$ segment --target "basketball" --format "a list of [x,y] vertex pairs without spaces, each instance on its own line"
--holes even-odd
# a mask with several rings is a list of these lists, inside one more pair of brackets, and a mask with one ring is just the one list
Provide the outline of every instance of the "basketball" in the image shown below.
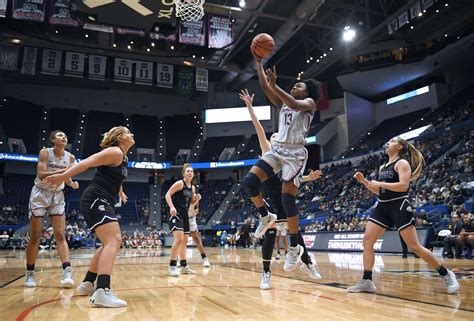
[[256,55],[261,58],[265,58],[269,56],[272,52],[275,46],[275,43],[273,38],[268,34],[264,33],[260,33],[254,37],[252,42],[251,49],[255,54]]

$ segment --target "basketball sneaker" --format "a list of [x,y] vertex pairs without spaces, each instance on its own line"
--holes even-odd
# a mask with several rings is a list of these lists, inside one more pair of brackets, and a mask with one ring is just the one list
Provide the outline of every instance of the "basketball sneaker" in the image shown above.
[[321,275],[318,272],[315,265],[312,263],[308,264],[302,264],[300,267],[300,271],[308,274],[311,278],[316,279],[321,279]]
[[35,276],[35,271],[27,270],[26,272],[24,286],[27,287],[36,287]]
[[269,271],[267,272],[263,272],[262,275],[262,280],[260,285],[260,289],[265,290],[267,290],[271,288],[271,282],[270,284],[271,278],[271,272]]
[[300,261],[301,256],[303,255],[304,251],[303,247],[298,244],[296,247],[289,247],[287,253],[286,258],[283,269],[286,271],[292,271],[296,268]]
[[278,252],[276,255],[275,259],[278,260],[280,260],[281,256],[282,255]]
[[185,267],[181,267],[181,274],[196,274],[196,271],[193,270],[188,267],[190,266],[183,266]]
[[257,238],[262,238],[266,231],[277,219],[277,215],[269,212],[267,216],[263,217],[260,218],[259,224],[255,231],[254,236]]
[[101,288],[97,289],[89,300],[90,304],[94,306],[95,307],[99,307],[118,308],[127,306],[127,302],[116,297],[116,295],[110,289],[106,288],[105,289]]
[[169,266],[168,269],[168,274],[171,276],[176,277],[180,275],[180,272],[178,267],[176,266]]
[[349,287],[347,290],[352,293],[364,292],[375,293],[376,289],[375,285],[372,280],[364,279],[360,280],[355,286]]
[[448,274],[442,277],[442,278],[445,283],[447,287],[447,293],[449,294],[453,294],[459,291],[460,287],[455,275],[453,272],[448,270]]
[[203,259],[203,267],[210,267],[211,265],[207,257]]
[[96,290],[94,285],[93,283],[88,281],[84,281],[76,288],[76,292],[81,295],[92,295],[95,291]]
[[74,281],[72,278],[72,269],[69,265],[69,267],[67,267],[63,270],[61,280],[60,282],[61,286],[66,288],[70,288],[74,285]]

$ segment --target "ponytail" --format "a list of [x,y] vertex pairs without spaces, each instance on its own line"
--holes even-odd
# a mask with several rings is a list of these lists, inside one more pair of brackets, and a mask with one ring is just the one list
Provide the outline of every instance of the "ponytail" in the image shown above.
[[402,150],[400,152],[400,157],[408,161],[410,165],[412,171],[411,178],[412,181],[416,181],[421,175],[423,166],[425,162],[424,158],[422,154],[419,150],[415,148],[413,144],[406,142],[403,138],[398,138],[398,142],[403,146]]

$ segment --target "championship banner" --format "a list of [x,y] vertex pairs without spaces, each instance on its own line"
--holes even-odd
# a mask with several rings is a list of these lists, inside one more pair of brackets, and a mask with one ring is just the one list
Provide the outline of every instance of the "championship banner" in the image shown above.
[[65,65],[65,70],[64,72],[65,76],[79,78],[83,78],[84,72],[84,70],[85,54],[81,53],[78,53],[66,52]]
[[83,29],[96,31],[110,33],[114,33],[114,30],[112,26],[102,25],[90,23],[85,23],[83,27]]
[[205,35],[204,24],[203,19],[199,21],[180,21],[179,28],[179,42],[183,44],[188,44],[192,45],[205,46]]
[[142,30],[133,29],[127,28],[122,28],[118,27],[116,28],[117,34],[124,35],[133,35],[140,36],[144,37],[145,36],[145,32]]
[[79,20],[71,17],[69,8],[70,0],[51,0],[50,14],[50,18],[49,20],[50,24],[54,24],[72,26],[79,26]]
[[158,62],[157,67],[157,87],[173,88],[174,74],[174,67],[173,65],[163,64],[159,64]]
[[0,46],[0,69],[7,70],[16,71],[18,67],[18,61],[19,51],[20,47],[11,45],[4,45]]
[[196,84],[195,82],[196,90],[198,91],[202,91],[207,92],[208,90],[208,78],[209,80],[208,73],[208,69],[198,68],[196,70]]
[[38,49],[33,47],[24,47],[23,56],[23,61],[21,71],[22,74],[29,75],[35,75],[36,73],[36,65],[37,55]]
[[320,99],[318,100],[316,104],[317,108],[318,111],[323,110],[325,110],[329,108],[328,89],[328,84],[326,83],[321,83],[320,89],[321,95]]
[[25,20],[38,21],[43,22],[45,17],[45,0],[13,0],[12,12],[12,16],[14,19]]
[[186,67],[180,67],[178,70],[178,92],[181,94],[186,95],[191,94],[192,90],[193,83],[194,77],[194,71],[192,68]]
[[101,80],[101,81],[105,80],[106,67],[107,57],[103,56],[93,55],[89,55],[89,59],[88,66],[89,64],[88,73],[88,78],[94,80]]
[[423,10],[425,10],[430,7],[434,4],[434,0],[422,0],[422,6]]
[[152,85],[153,79],[153,63],[151,62],[136,61],[135,64],[135,82],[136,84],[145,85]]
[[421,6],[420,2],[417,2],[411,6],[410,9],[410,16],[412,20],[419,16],[421,14],[422,14]]
[[150,39],[157,40],[171,41],[175,42],[176,40],[176,33],[174,33],[172,34],[167,36],[159,33],[150,32],[149,35]]
[[115,58],[114,71],[114,81],[118,82],[131,83],[132,81],[132,60],[128,59],[119,58]]
[[45,74],[59,76],[60,72],[62,57],[62,51],[46,49],[43,49],[42,66],[42,74]]
[[0,0],[0,17],[5,18],[6,16],[7,0]]
[[208,16],[208,48],[222,48],[227,46],[232,43],[232,24],[231,20],[227,17],[219,16]]
[[388,25],[388,34],[390,35],[394,33],[394,32],[398,30],[398,22],[397,18],[393,19]]
[[409,21],[408,12],[406,11],[401,14],[400,14],[398,18],[398,22],[399,28],[403,27],[404,25],[409,23]]

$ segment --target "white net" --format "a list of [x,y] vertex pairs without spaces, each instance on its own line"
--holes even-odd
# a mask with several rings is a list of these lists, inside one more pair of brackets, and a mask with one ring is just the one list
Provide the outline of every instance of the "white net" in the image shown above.
[[203,6],[206,0],[175,0],[176,8],[176,16],[182,20],[187,21],[198,21],[202,19],[204,15],[204,10]]

